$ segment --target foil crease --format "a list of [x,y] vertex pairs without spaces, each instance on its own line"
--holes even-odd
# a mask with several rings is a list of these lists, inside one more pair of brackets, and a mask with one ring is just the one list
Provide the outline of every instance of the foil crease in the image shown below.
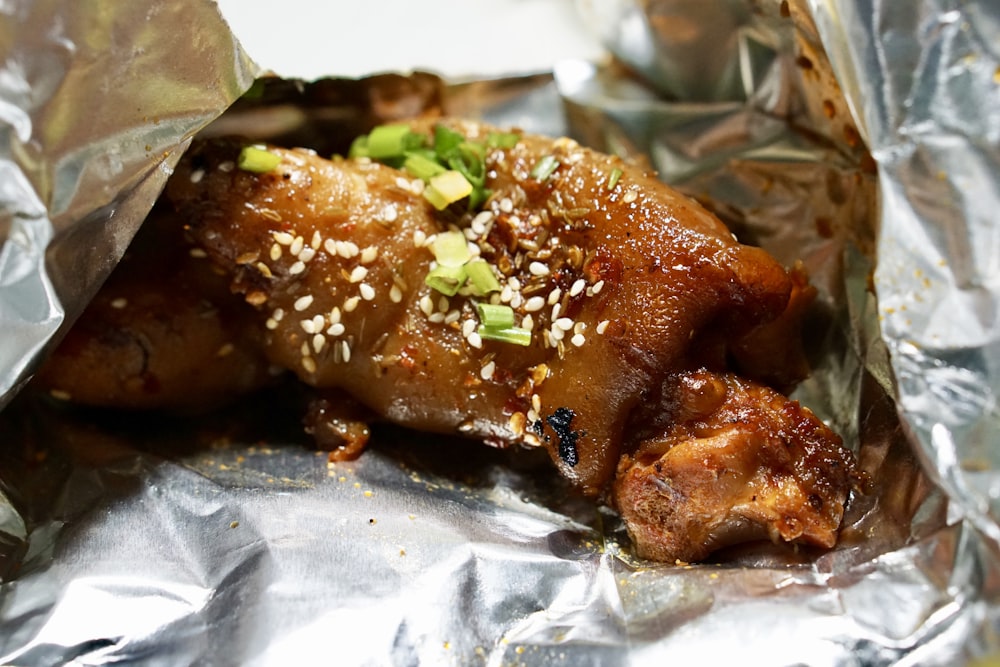
[[60,327],[72,320],[120,258],[191,136],[235,100],[251,84],[257,68],[242,52],[211,1],[175,3],[131,2],[116,8],[101,0],[28,2],[15,0],[0,4],[2,26],[0,90],[0,322],[5,335],[0,351],[0,406],[5,405],[27,378]]
[[[925,143],[947,147],[957,161],[961,142],[909,142],[938,135],[932,112],[902,134],[896,121],[915,107],[905,91],[926,91],[925,111],[942,90],[959,100],[995,101],[996,90],[948,60],[921,59],[917,44],[972,44],[987,63],[997,26],[983,7],[920,4],[918,13],[846,0],[814,3],[578,0],[579,10],[617,57],[613,63],[564,62],[551,75],[448,84],[428,75],[270,83],[259,100],[242,99],[206,132],[244,131],[311,145],[422,109],[473,116],[551,134],[570,133],[586,143],[651,162],[665,178],[715,210],[739,233],[788,261],[803,260],[822,294],[810,338],[816,372],[795,395],[832,423],[856,451],[869,482],[849,505],[840,545],[826,554],[748,549],[696,566],[657,565],[632,558],[622,525],[612,513],[572,494],[539,458],[389,429],[376,432],[376,445],[354,463],[330,463],[279,415],[284,394],[194,421],[79,412],[23,393],[0,417],[0,664],[315,664],[649,665],[681,660],[759,665],[950,665],[997,653],[999,571],[988,501],[992,465],[968,466],[963,444],[989,449],[981,411],[994,374],[977,329],[946,321],[963,346],[904,348],[948,332],[915,330],[891,305],[925,287],[913,247],[948,256],[935,274],[967,276],[964,250],[986,263],[970,275],[989,285],[988,217],[963,182],[946,187],[951,199],[933,197],[953,175],[933,168]],[[221,108],[209,102],[166,128],[140,121],[132,130],[152,132],[173,152],[161,162],[128,161],[116,186],[78,189],[89,205],[62,206],[58,217],[33,172],[0,181],[22,215],[7,224],[2,261],[13,243],[42,248],[64,238],[68,259],[48,266],[74,267],[73,258],[102,256],[93,266],[112,266],[188,137]],[[251,71],[225,26],[211,20],[197,27],[230,99],[241,91]],[[7,261],[33,308],[61,282],[16,256]],[[988,113],[965,113],[974,157],[990,154],[996,126]],[[918,324],[970,301],[930,301],[925,292]],[[98,169],[101,142],[83,133],[73,150]],[[984,164],[963,157],[957,174],[986,174]],[[923,172],[892,167],[901,158],[925,159]],[[16,113],[3,127],[9,138],[26,125]],[[897,62],[950,64],[899,71]],[[159,75],[147,74],[144,85],[157,89]],[[17,311],[0,302],[0,318]],[[925,208],[942,216],[928,225]],[[20,219],[49,221],[32,228]]]

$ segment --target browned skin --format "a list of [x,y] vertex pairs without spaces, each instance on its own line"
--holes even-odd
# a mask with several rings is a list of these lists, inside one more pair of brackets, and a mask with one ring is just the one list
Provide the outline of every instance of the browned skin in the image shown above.
[[[611,491],[641,554],[661,560],[692,560],[732,541],[761,535],[825,546],[833,545],[849,486],[851,458],[835,436],[808,411],[755,381],[737,379],[732,370],[780,387],[800,379],[804,370],[797,321],[813,295],[800,271],[788,272],[762,250],[739,244],[716,218],[648,173],[570,142],[527,136],[513,148],[491,150],[487,162],[492,218],[484,230],[472,225],[477,248],[507,282],[515,278],[521,289],[512,302],[519,320],[530,313],[534,321],[531,347],[470,339],[465,321],[476,319],[472,296],[443,297],[423,284],[434,257],[420,241],[454,224],[469,229],[472,216],[459,205],[439,214],[406,183],[413,180],[396,169],[364,161],[322,159],[305,150],[270,149],[283,157],[277,170],[260,176],[233,168],[240,142],[199,143],[185,156],[164,197],[180,213],[191,241],[230,277],[232,290],[248,302],[266,359],[317,388],[343,390],[382,418],[421,430],[465,434],[495,443],[546,447],[559,471],[590,495]],[[708,426],[695,428],[675,408],[686,402],[694,378],[721,389],[698,418]],[[713,485],[731,474],[756,490],[756,512],[749,511],[744,496]],[[528,175],[542,155],[556,155],[561,166],[544,182]],[[571,329],[551,336],[554,303]],[[471,138],[486,130],[474,124],[451,122]],[[615,167],[624,173],[612,189],[607,178]],[[706,428],[719,456],[707,456]],[[786,443],[784,458],[774,452],[778,441]],[[530,311],[537,295],[545,305]]]

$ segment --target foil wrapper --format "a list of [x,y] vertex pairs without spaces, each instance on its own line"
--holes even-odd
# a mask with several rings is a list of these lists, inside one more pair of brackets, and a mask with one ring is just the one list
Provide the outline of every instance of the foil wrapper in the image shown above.
[[[0,355],[4,402],[0,428],[0,664],[314,664],[650,665],[679,660],[769,665],[957,664],[996,653],[1000,580],[996,536],[995,376],[992,205],[997,199],[997,15],[992,7],[921,0],[905,7],[851,0],[804,3],[673,0],[578,2],[581,18],[603,36],[614,62],[561,62],[553,73],[450,83],[429,74],[387,75],[358,80],[276,81],[229,107],[257,72],[208,3],[131,3],[113,8],[94,3],[0,3],[0,32],[12,36],[0,74],[0,202],[0,320],[6,333]],[[809,269],[821,294],[808,336],[816,371],[795,395],[834,425],[856,452],[868,482],[850,502],[839,547],[826,553],[748,547],[690,567],[634,559],[621,523],[611,512],[573,494],[540,457],[380,427],[373,446],[354,463],[329,463],[282,414],[288,392],[262,395],[218,414],[189,420],[78,411],[16,390],[116,261],[194,132],[240,132],[329,151],[372,124],[430,109],[558,135],[652,162],[662,177],[712,208],[743,237]]]

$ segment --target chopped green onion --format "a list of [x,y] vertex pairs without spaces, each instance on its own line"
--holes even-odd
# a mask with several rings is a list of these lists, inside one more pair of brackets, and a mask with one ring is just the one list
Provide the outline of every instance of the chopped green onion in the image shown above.
[[485,340],[493,340],[527,346],[531,345],[531,331],[523,328],[515,327],[497,328],[480,325],[477,331],[481,338]]
[[241,150],[238,160],[238,167],[243,170],[260,174],[273,171],[281,162],[281,156],[270,152],[263,148],[255,146],[245,146]]
[[431,249],[439,265],[454,267],[463,266],[471,259],[471,255],[466,238],[461,232],[456,231],[440,232],[434,238],[431,244]]
[[476,306],[481,325],[489,329],[504,329],[513,327],[514,323],[514,312],[513,308],[507,305],[497,305],[485,303],[477,303]]
[[546,155],[539,160],[531,171],[530,176],[535,179],[541,181],[547,180],[554,172],[560,164],[559,160],[554,156],[550,155]]
[[446,169],[433,159],[421,153],[412,152],[408,153],[403,164],[403,168],[412,175],[424,181],[428,181],[433,177],[446,171]]
[[457,171],[451,170],[437,175],[429,179],[427,186],[424,190],[423,195],[436,209],[442,210],[449,205],[470,195],[474,188],[467,178]]
[[375,127],[368,136],[368,155],[374,159],[380,160],[402,157],[407,147],[408,134],[411,134],[409,126],[405,124],[390,124]]
[[513,148],[520,140],[520,136],[515,133],[504,133],[492,132],[488,134],[486,143],[488,147],[506,149]]
[[434,150],[439,159],[446,160],[449,154],[466,140],[463,135],[442,125],[436,125],[434,129]]
[[623,171],[619,168],[613,168],[610,173],[607,185],[607,190],[613,190],[616,186],[619,181],[620,177],[623,175]]
[[465,282],[467,277],[465,267],[461,265],[457,266],[449,266],[439,265],[427,273],[424,281],[426,285],[447,296],[454,296]]
[[360,135],[353,140],[348,152],[348,156],[351,158],[364,157],[369,157],[368,142],[368,135]]
[[466,265],[467,275],[474,294],[478,296],[484,296],[493,292],[500,291],[502,288],[489,263],[482,259],[476,259],[469,261]]

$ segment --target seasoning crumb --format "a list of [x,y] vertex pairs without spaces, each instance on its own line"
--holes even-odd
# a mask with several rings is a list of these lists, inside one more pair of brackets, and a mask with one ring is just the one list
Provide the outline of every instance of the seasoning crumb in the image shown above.
[[229,526],[232,529],[234,529],[238,527],[239,525],[239,521],[232,521]]

